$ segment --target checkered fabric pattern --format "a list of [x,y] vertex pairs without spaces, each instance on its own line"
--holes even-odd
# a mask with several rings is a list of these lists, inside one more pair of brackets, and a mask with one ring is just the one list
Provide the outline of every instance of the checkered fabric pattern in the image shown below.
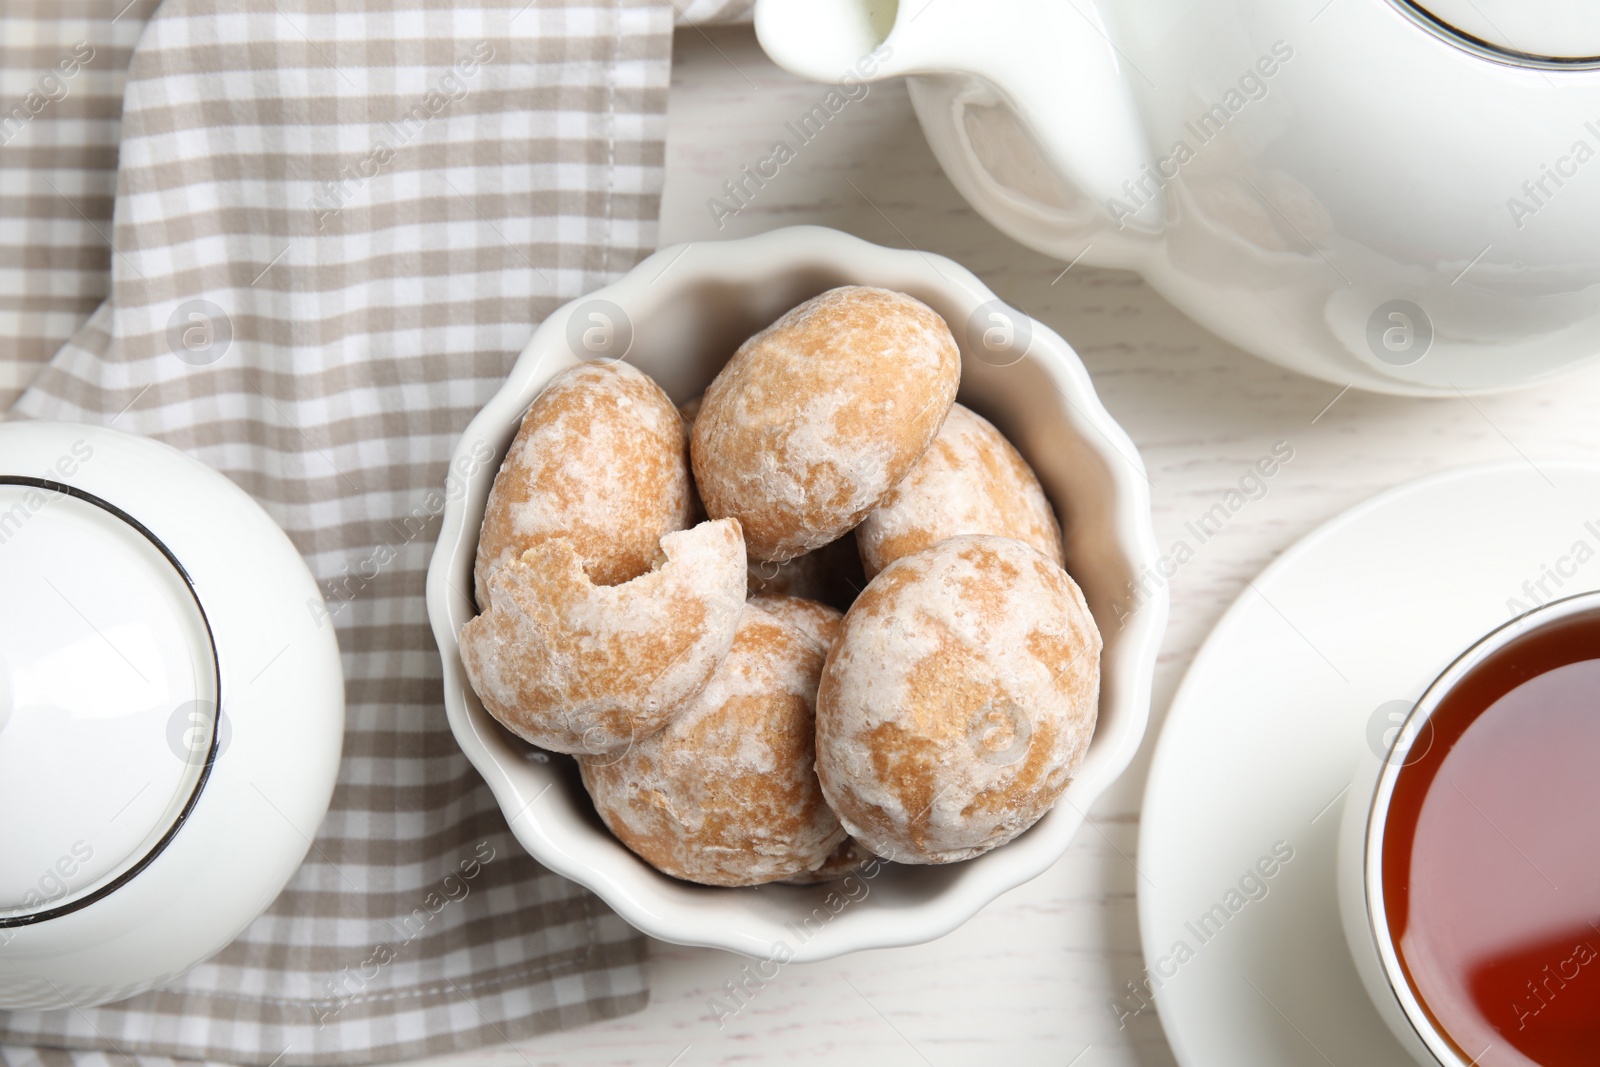
[[[0,174],[0,412],[9,407],[41,366],[75,335],[108,293],[112,252],[109,240],[120,134],[123,85],[133,47],[159,0],[6,0],[0,7]],[[671,0],[679,25],[706,25],[749,21],[754,0]]]
[[0,7],[0,412],[8,408],[39,367],[75,334],[108,293],[111,250],[109,240],[124,80],[132,50],[155,0],[7,0]]
[[[513,840],[491,796],[447,729],[423,590],[447,459],[464,424],[497,388],[537,322],[564,301],[608,282],[655,246],[673,10],[660,0],[169,0],[165,1],[7,0],[0,22],[0,86],[15,122],[0,129],[0,405],[20,393],[10,415],[110,424],[181,447],[237,481],[283,525],[329,593],[343,656],[349,709],[344,759],[332,808],[305,863],[273,907],[222,953],[166,987],[111,1007],[0,1015],[0,1062],[91,1067],[196,1060],[289,1067],[401,1060],[519,1038],[633,1010],[644,1004],[643,940],[588,893],[536,865]],[[393,561],[357,584],[349,576],[386,546]],[[696,18],[713,18],[737,5],[695,0]]]

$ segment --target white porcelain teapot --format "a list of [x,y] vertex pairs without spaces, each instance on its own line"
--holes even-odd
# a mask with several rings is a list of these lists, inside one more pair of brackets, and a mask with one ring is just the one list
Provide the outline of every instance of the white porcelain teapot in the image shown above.
[[1216,334],[1275,363],[1342,385],[1412,395],[1452,395],[1532,384],[1600,354],[1600,4],[1586,0],[901,0],[758,0],[755,25],[762,45],[779,66],[824,82],[909,75],[911,99],[934,152],[961,193],[1007,235],[1063,260],[1136,269],[1170,301]]

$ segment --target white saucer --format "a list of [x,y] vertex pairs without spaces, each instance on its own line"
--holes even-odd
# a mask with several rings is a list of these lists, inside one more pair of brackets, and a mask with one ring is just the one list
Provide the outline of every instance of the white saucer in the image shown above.
[[[1543,462],[1471,467],[1413,482],[1369,500],[1323,525],[1272,563],[1233,604],[1199,652],[1173,702],[1156,751],[1144,802],[1139,852],[1139,914],[1146,963],[1164,1027],[1179,1063],[1192,1067],[1415,1067],[1384,1026],[1362,989],[1344,940],[1336,901],[1334,858],[1343,797],[1362,746],[1383,733],[1388,701],[1414,700],[1437,672],[1483,633],[1538,601],[1523,584],[1544,581],[1543,601],[1600,587],[1600,464]],[[1227,894],[1280,841],[1294,856],[1249,893]],[[1197,934],[1198,918],[1220,903],[1221,913]]]

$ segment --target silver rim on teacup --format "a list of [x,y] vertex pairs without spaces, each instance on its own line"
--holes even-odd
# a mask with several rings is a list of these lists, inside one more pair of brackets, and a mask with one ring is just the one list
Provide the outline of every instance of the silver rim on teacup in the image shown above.
[[1442,701],[1470,673],[1509,644],[1551,624],[1600,612],[1600,591],[1592,591],[1557,600],[1532,609],[1485,635],[1453,661],[1428,687],[1401,724],[1382,764],[1366,815],[1362,876],[1368,930],[1390,989],[1419,1040],[1444,1067],[1470,1067],[1469,1062],[1429,1016],[1403,970],[1390,933],[1382,879],[1384,833],[1392,797],[1400,773],[1414,760],[1410,754],[1419,743],[1432,744],[1432,717]]

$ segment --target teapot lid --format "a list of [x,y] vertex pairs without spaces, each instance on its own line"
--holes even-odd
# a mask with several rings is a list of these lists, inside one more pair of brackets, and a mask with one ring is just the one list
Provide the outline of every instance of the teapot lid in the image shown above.
[[1600,7],[1591,0],[1400,0],[1401,5],[1415,10],[1436,29],[1442,29],[1470,47],[1506,61],[1530,63],[1541,66],[1595,65],[1600,59]]
[[154,859],[186,818],[209,772],[218,733],[218,667],[209,624],[180,563],[152,532],[113,504],[61,482],[0,472],[0,787],[0,928],[36,922],[75,909],[112,891]]

